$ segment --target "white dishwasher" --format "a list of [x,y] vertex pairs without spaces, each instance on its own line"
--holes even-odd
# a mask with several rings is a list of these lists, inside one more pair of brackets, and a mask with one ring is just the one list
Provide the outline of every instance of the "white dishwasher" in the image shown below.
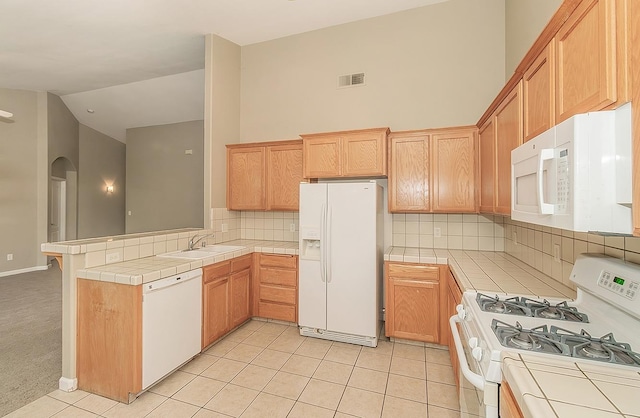
[[201,352],[202,290],[202,269],[195,269],[187,272],[144,284],[143,289],[142,318],[142,389],[146,389],[196,355]]

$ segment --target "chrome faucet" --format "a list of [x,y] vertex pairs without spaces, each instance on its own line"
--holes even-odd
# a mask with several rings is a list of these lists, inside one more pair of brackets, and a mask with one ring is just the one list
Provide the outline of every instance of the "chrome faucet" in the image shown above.
[[195,245],[203,239],[210,236],[213,237],[216,235],[212,233],[211,234],[207,234],[201,235],[197,234],[190,238],[188,242],[188,249],[189,251],[194,250]]

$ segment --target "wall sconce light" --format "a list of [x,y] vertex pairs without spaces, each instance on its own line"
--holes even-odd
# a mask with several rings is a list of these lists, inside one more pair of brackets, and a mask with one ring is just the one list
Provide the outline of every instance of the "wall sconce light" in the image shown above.
[[113,193],[114,191],[114,186],[112,185],[108,185],[106,188],[107,193]]

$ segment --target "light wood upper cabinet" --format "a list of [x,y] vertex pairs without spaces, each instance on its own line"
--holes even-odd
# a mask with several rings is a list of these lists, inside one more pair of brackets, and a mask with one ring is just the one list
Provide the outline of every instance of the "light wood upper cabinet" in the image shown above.
[[522,80],[511,91],[503,100],[494,113],[479,130],[480,142],[480,212],[487,213],[493,213],[509,215],[511,207],[511,151],[522,143]]
[[555,43],[550,43],[525,72],[523,76],[523,139],[525,142],[550,128],[555,125]]
[[227,207],[231,210],[262,210],[266,208],[266,150],[264,146],[256,146],[252,147],[227,148]]
[[391,133],[389,137],[390,148],[389,185],[389,212],[422,212],[431,210],[430,199],[430,135],[424,131],[415,131],[403,133]]
[[261,143],[227,145],[227,208],[231,210],[264,210],[297,211],[299,207],[299,183],[303,180],[302,173],[302,141],[298,140]]
[[476,212],[476,127],[462,127],[446,129],[434,129],[415,131],[394,132],[389,135],[390,160],[389,173],[389,211],[394,212]]
[[388,128],[371,129],[302,135],[303,141],[303,154],[304,178],[363,177],[387,176],[387,170],[387,143]]
[[511,210],[511,151],[522,144],[522,83],[519,83],[503,101],[496,111],[495,116],[495,123],[496,173],[495,204],[495,213],[509,215]]
[[[575,114],[600,109],[617,101],[616,34],[616,0],[585,0],[580,3],[577,8],[559,30],[555,38],[555,45],[557,54],[556,67],[556,123],[560,122]],[[627,65],[621,61],[620,65]]]
[[434,212],[476,212],[477,208],[476,203],[476,128],[438,132],[434,132],[431,137],[432,149],[432,199]]
[[493,213],[495,208],[495,184],[496,180],[495,175],[495,127],[494,118],[491,116],[479,130],[479,140],[480,192],[479,211],[485,213]]
[[303,168],[302,145],[300,141],[296,141],[296,144],[276,145],[267,147],[267,167],[268,171],[267,178],[267,210],[292,211],[297,211],[299,208],[299,185],[303,178],[302,172]]

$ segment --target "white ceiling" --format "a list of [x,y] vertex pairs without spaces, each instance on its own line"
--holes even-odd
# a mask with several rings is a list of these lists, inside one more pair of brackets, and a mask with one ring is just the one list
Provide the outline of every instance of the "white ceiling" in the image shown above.
[[[179,87],[203,96],[203,77],[196,77],[194,70],[204,69],[204,35],[213,33],[242,46],[349,22],[442,2],[447,0],[140,0],[1,0],[0,5],[0,87],[51,92],[60,95],[81,122],[122,141],[121,132],[128,127],[178,122],[175,114],[203,114],[203,107],[186,112],[176,112],[178,102],[172,94],[157,95],[151,98],[142,96],[148,86],[174,91]],[[184,106],[202,106],[203,98],[193,99],[185,97]],[[86,113],[88,107],[108,113],[89,119]],[[122,119],[142,125],[122,125]],[[156,83],[135,83],[156,78]],[[188,72],[184,77],[164,77]],[[100,101],[108,99],[113,101],[100,106]],[[92,127],[92,119],[100,119],[99,123]],[[130,120],[132,114],[139,114],[135,121]]]

